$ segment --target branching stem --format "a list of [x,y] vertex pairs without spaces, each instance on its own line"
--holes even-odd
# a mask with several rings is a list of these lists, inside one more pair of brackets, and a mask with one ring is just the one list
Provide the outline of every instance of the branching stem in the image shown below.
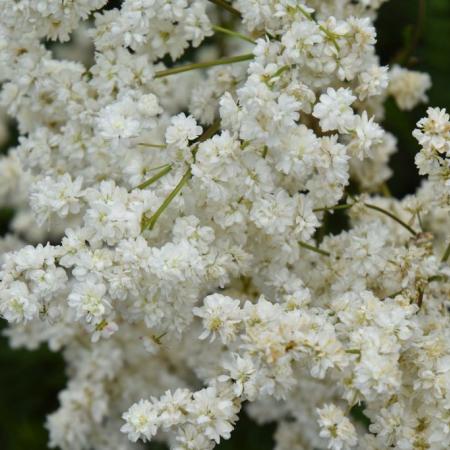
[[[141,221],[141,230],[152,229],[161,215],[190,179],[192,175],[191,167],[189,167],[173,190],[169,194],[154,214],[149,219],[143,214]],[[192,154],[194,159],[198,149],[198,144],[212,137],[220,128],[220,121],[216,120],[198,139],[192,150]],[[153,177],[154,178],[158,175],[162,176],[161,172]]]
[[245,54],[236,56],[222,58],[217,60],[188,64],[159,71],[156,72],[154,76],[156,78],[160,78],[176,74],[198,69],[203,69],[215,66],[231,64],[250,60],[254,58],[254,54]]
[[164,144],[163,144],[143,143],[145,142],[141,143],[139,143],[136,145],[147,147],[154,148],[165,149],[167,146]]
[[313,209],[313,212],[318,212],[336,210],[343,210],[348,209],[354,206],[353,204],[340,204],[342,205],[338,205],[330,207],[325,207],[317,208]]
[[255,45],[255,41],[249,37],[243,34],[217,25],[213,25],[212,27],[214,31],[226,34],[232,37],[235,37]]
[[152,177],[149,179],[145,181],[136,187],[136,189],[144,189],[157,181],[172,170],[172,166],[170,164],[166,164],[161,170]]
[[331,254],[330,253],[326,251],[313,246],[306,243],[302,241],[298,241],[299,245],[303,248],[310,250],[327,257],[331,256]]
[[450,256],[450,242],[449,242],[443,255],[441,259],[442,264],[443,263],[447,261]]
[[228,3],[224,0],[208,0],[212,3],[226,10],[235,16],[241,18],[241,15],[239,11],[234,8]]
[[[398,223],[410,232],[413,236],[417,236],[417,232],[410,226],[402,220],[390,212],[378,206],[371,204],[367,203],[363,203],[363,205],[370,209],[375,210],[389,217]],[[313,209],[313,212],[329,211],[336,210],[341,210],[348,209],[354,206],[358,202],[351,204],[346,204],[338,205],[330,207],[325,207]],[[447,259],[450,255],[450,249],[447,249],[449,253],[446,257]]]
[[372,204],[364,203],[364,205],[368,208],[372,209],[384,214],[392,219],[398,223],[410,232],[413,236],[417,236],[417,232],[410,226],[396,216],[390,212],[382,208]]

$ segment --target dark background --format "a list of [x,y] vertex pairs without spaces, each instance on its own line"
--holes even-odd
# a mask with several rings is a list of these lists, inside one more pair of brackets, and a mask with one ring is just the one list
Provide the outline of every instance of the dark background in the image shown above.
[[[60,356],[49,352],[46,347],[34,352],[9,349],[6,341],[2,336],[0,343],[0,450],[43,450],[47,448],[47,434],[43,426],[46,415],[58,407],[57,394],[65,385],[64,365]],[[384,65],[400,60],[413,69],[425,71],[432,76],[433,86],[429,93],[430,105],[450,108],[450,0],[391,0],[381,8],[377,23],[378,35],[378,52]],[[425,113],[426,105],[422,105],[410,112],[399,111],[392,100],[387,100],[385,127],[399,139],[399,152],[392,157],[391,163],[395,176],[387,183],[394,195],[400,197],[415,190],[420,181],[414,163],[414,156],[419,148],[411,133],[416,123]],[[268,450],[273,448],[272,434],[274,426],[258,427],[244,416],[229,440],[218,447],[224,450]],[[6,233],[13,211],[0,208],[0,234]],[[13,145],[16,137],[13,131],[9,145]],[[162,448],[153,444],[153,450]],[[4,324],[0,319],[0,330]]]

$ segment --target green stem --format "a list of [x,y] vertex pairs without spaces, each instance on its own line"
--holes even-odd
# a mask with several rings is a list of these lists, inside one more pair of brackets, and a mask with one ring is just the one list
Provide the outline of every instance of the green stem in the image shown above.
[[223,33],[228,35],[234,37],[241,39],[252,44],[255,44],[255,41],[249,37],[245,35],[235,31],[216,25],[213,25],[212,27],[214,31]]
[[298,241],[299,245],[304,248],[310,250],[327,257],[331,256],[332,255],[328,252],[313,246],[301,241]]
[[[174,189],[170,193],[157,210],[150,218],[147,218],[144,213],[141,220],[141,230],[152,229],[161,215],[164,211],[178,194],[191,177],[192,176],[191,167],[189,167],[184,174]],[[192,154],[195,162],[195,156],[197,152],[199,143],[204,141],[208,139],[214,135],[220,128],[220,121],[216,120],[198,139],[196,144],[192,150]]]
[[338,205],[331,207],[327,207],[317,208],[313,209],[313,212],[329,211],[334,210],[343,210],[348,209],[354,206],[354,204],[341,204],[343,205]]
[[[221,120],[217,119],[208,127],[198,139],[196,142],[202,142],[208,139],[218,132],[217,131],[220,129],[220,121]],[[194,155],[194,157],[196,152],[197,148],[196,146],[193,150]]]
[[138,143],[139,146],[142,146],[154,148],[158,148],[165,149],[167,146],[165,144],[161,144],[143,143]]
[[241,18],[241,15],[239,11],[234,8],[224,0],[208,0],[212,3],[226,10],[237,17]]
[[364,203],[364,205],[368,208],[375,210],[384,214],[392,219],[401,225],[410,232],[413,236],[417,236],[417,232],[411,227],[393,214],[386,210],[375,205]]
[[429,282],[440,281],[448,281],[449,279],[450,278],[445,275],[436,275],[429,277],[427,281]]
[[284,65],[274,73],[274,74],[267,78],[266,83],[269,87],[270,88],[272,89],[274,84],[275,84],[275,80],[274,79],[278,77],[284,73],[286,71],[295,66],[293,65]]
[[443,255],[441,259],[441,262],[444,263],[447,261],[450,256],[450,242],[449,242]]
[[314,19],[311,14],[304,9],[304,8],[299,5],[297,6],[298,10],[302,13],[300,14],[304,15],[308,20],[313,21],[314,21]]
[[[377,211],[386,215],[401,225],[405,228],[412,234],[415,236],[417,235],[417,232],[411,227],[392,213],[382,208],[372,204],[364,203],[366,207]],[[317,212],[335,210],[341,210],[348,209],[354,206],[354,204],[342,204],[344,205],[339,205],[332,207],[326,207],[313,209],[313,212]],[[447,255],[447,259],[448,257],[450,255]]]
[[381,193],[386,197],[392,197],[392,194],[386,182],[383,182],[380,187]]
[[328,38],[339,52],[340,48],[337,42],[335,35],[334,35],[322,25],[317,22],[312,15],[302,8],[301,6],[297,6],[298,9],[304,17],[313,22],[316,23],[319,28]]
[[152,216],[150,219],[147,219],[144,214],[142,221],[142,230],[148,229],[152,229],[160,216],[173,200],[181,190],[186,183],[187,183],[191,176],[191,168],[189,167],[177,185],[170,193],[158,209]]
[[154,76],[155,78],[159,78],[188,71],[207,68],[215,66],[236,63],[250,60],[254,58],[254,54],[246,54],[230,57],[228,57],[212,61],[195,63],[180,66],[168,69],[157,71]]
[[417,211],[416,214],[420,228],[423,233],[424,230],[425,229],[421,218],[420,211]]
[[144,189],[152,184],[157,181],[172,170],[172,165],[168,164],[164,166],[162,170],[155,174],[154,176],[140,184],[135,188],[137,189]]
[[394,298],[398,295],[402,293],[405,289],[406,288],[404,288],[400,290],[388,295],[382,299],[383,301],[388,298]]
[[283,73],[291,68],[291,65],[284,65],[275,72],[271,77],[272,78],[278,77],[279,76]]
[[361,350],[359,349],[346,349],[345,352],[349,354],[355,354],[359,355],[361,354]]

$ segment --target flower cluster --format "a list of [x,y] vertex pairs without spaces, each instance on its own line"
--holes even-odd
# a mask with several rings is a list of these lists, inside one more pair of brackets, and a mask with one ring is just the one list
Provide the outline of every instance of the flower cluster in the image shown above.
[[429,183],[433,186],[436,194],[435,200],[438,205],[448,206],[450,195],[450,118],[444,109],[436,108],[429,108],[427,112],[427,117],[420,120],[417,124],[417,129],[412,133],[422,147],[421,152],[417,153],[415,161],[421,175],[427,175],[429,179]]
[[[51,446],[67,450],[139,449],[140,443],[154,439],[165,442],[174,450],[209,450],[232,433],[242,408],[259,423],[277,422],[276,450],[347,449],[447,449],[449,441],[450,369],[450,244],[450,121],[445,109],[430,108],[413,133],[422,148],[415,157],[419,173],[427,176],[416,193],[399,200],[386,194],[390,155],[396,151],[396,138],[382,127],[385,99],[390,95],[406,111],[427,100],[430,76],[398,66],[381,66],[375,51],[375,18],[383,0],[253,0],[219,1],[195,0],[125,0],[115,7],[107,1],[5,0],[0,19],[0,106],[16,121],[20,140],[0,161],[0,203],[15,210],[10,234],[0,240],[0,315],[9,322],[6,332],[12,346],[33,349],[44,343],[64,355],[70,379],[60,395],[60,408],[47,418]],[[328,225],[336,214],[346,214],[347,224],[331,234]],[[353,419],[351,411],[358,404],[370,425],[366,428]]]

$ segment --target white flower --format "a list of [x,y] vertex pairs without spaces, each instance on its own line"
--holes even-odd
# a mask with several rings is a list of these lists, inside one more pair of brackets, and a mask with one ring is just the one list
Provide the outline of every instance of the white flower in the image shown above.
[[68,298],[68,302],[69,306],[75,309],[77,319],[84,317],[88,323],[89,322],[99,323],[107,311],[111,306],[106,296],[106,286],[93,280],[88,279],[85,283],[77,283]]
[[187,406],[187,410],[192,416],[192,422],[202,427],[204,435],[218,443],[221,438],[228,439],[233,428],[233,424],[237,418],[236,413],[236,408],[231,398],[221,397],[215,387],[209,387],[193,393],[193,402]]
[[245,393],[246,397],[252,400],[255,398],[257,391],[256,375],[257,369],[249,356],[242,357],[238,354],[232,354],[230,361],[225,361],[222,365],[229,375],[220,376],[220,381],[233,380],[233,391],[237,398]]
[[88,206],[85,216],[85,222],[86,228],[91,232],[91,241],[98,241],[103,240],[111,245],[118,242],[125,237],[137,237],[140,233],[143,204],[139,198],[127,193],[126,189],[116,186],[114,182],[110,181],[104,181],[94,188],[90,188],[86,194]]
[[320,436],[328,440],[328,448],[335,450],[344,450],[356,446],[357,442],[356,430],[347,417],[345,417],[341,409],[332,404],[328,404],[317,410],[319,417],[319,424],[321,428]]
[[283,35],[282,40],[283,43],[286,47],[286,54],[293,63],[297,63],[301,61],[317,48],[324,40],[324,36],[319,27],[315,22],[306,20],[294,23],[289,29],[289,31]]
[[415,162],[421,175],[428,175],[430,184],[430,188],[434,188],[433,198],[433,202],[440,202],[444,205],[448,203],[448,196],[450,192],[450,125],[449,117],[445,109],[433,108],[428,108],[427,113],[427,117],[420,120],[417,124],[417,128],[413,133],[414,137],[418,140],[422,148],[416,155]]
[[[276,450],[334,449],[409,450],[413,447],[446,450],[449,441],[450,357],[448,234],[450,227],[450,118],[444,109],[430,108],[413,133],[421,147],[414,158],[420,175],[427,175],[419,189],[402,200],[380,194],[392,172],[388,158],[396,151],[395,138],[383,129],[384,101],[391,94],[401,108],[410,109],[423,100],[431,83],[428,74],[380,66],[376,50],[375,17],[384,0],[295,1],[234,0],[233,30],[257,41],[232,40],[216,26],[222,3],[203,0],[123,0],[115,9],[105,0],[2,0],[0,20],[0,141],[4,140],[5,110],[17,129],[18,143],[0,157],[0,203],[11,237],[0,239],[0,316],[9,322],[4,332],[13,347],[36,348],[42,345],[63,353],[69,382],[59,397],[60,408],[48,418],[49,446],[65,450],[128,449],[155,438],[174,450],[210,450],[230,436],[242,407],[258,423],[276,423]],[[334,403],[363,404],[370,432],[358,442],[354,425]],[[214,31],[215,37],[193,52]]]
[[295,232],[299,237],[300,240],[307,241],[311,238],[319,224],[319,222],[316,216],[313,212],[312,203],[308,197],[304,195],[299,195],[296,197],[297,203],[297,214],[295,220]]
[[198,126],[196,120],[191,116],[187,116],[183,113],[181,113],[176,116],[172,117],[171,124],[167,129],[165,134],[165,138],[167,143],[176,147],[182,148],[186,148],[188,144],[188,141],[193,140],[199,136],[202,132],[202,127]]
[[17,281],[15,281],[7,287],[0,284],[0,314],[9,322],[18,323],[32,320],[38,315],[39,309],[39,305],[34,297],[29,291],[25,283]]
[[193,311],[195,315],[203,319],[204,332],[200,335],[200,339],[205,339],[211,335],[211,342],[215,339],[218,334],[223,342],[226,343],[231,341],[235,338],[238,326],[241,320],[240,313],[240,301],[218,294],[213,294],[205,298],[203,306],[194,308]]
[[352,94],[351,90],[347,88],[339,88],[337,91],[332,88],[328,88],[326,94],[322,94],[319,99],[319,103],[315,105],[313,112],[314,117],[318,118],[323,131],[337,130],[344,133],[353,127],[354,117],[353,109],[349,106],[357,99]]
[[419,102],[426,102],[428,98],[426,92],[431,86],[431,80],[428,74],[402,68],[398,66],[394,66],[389,73],[389,84],[388,91],[395,99],[400,109],[405,110],[412,110]]
[[382,142],[384,136],[384,132],[380,126],[371,118],[369,119],[366,111],[364,111],[361,116],[355,115],[353,127],[353,138],[349,144],[349,151],[361,160],[365,156],[371,157],[373,154],[373,147],[374,147]]
[[76,214],[80,212],[82,204],[80,200],[83,194],[82,187],[83,180],[80,176],[73,181],[70,175],[67,173],[56,178],[46,177],[40,180],[34,185],[30,194],[30,203],[32,208],[36,215],[37,221],[40,225],[47,221],[51,213],[55,213],[61,217],[65,217],[69,214]]
[[450,117],[445,109],[435,108],[427,108],[427,117],[420,120],[417,124],[417,129],[412,133],[422,147],[434,149],[441,153],[450,153]]
[[214,442],[209,439],[200,432],[197,427],[189,424],[181,428],[176,438],[177,444],[176,443],[173,450],[211,450],[215,446]]
[[263,229],[268,234],[275,234],[285,232],[287,228],[293,225],[295,218],[294,219],[296,203],[294,199],[290,197],[286,191],[280,189],[279,191],[273,194],[266,194],[257,199],[256,199],[250,212],[250,217],[258,227]]
[[110,338],[113,334],[117,332],[119,328],[117,324],[113,321],[102,320],[99,324],[93,324],[94,331],[91,338],[92,343],[98,342],[102,338],[106,339]]
[[135,112],[135,104],[131,98],[125,98],[105,107],[104,109],[100,111],[97,123],[100,135],[107,140],[127,139],[128,138],[137,137],[140,129],[140,121]]
[[157,412],[153,404],[146,400],[140,400],[139,402],[134,404],[122,417],[126,422],[121,428],[121,432],[128,434],[128,438],[135,443],[138,439],[149,440],[156,434],[158,426],[158,419]]
[[191,401],[192,393],[187,389],[176,389],[173,394],[171,391],[166,391],[164,395],[160,398],[159,407],[161,409],[160,420],[166,428],[176,425],[184,421],[185,417],[185,412]]
[[153,117],[163,112],[163,109],[160,107],[158,99],[154,94],[146,94],[139,98],[137,103],[137,107],[140,113],[148,117]]
[[384,66],[373,66],[366,71],[367,72],[363,72],[358,76],[359,81],[359,85],[356,90],[358,94],[360,100],[364,100],[369,97],[380,95],[384,92],[388,85],[389,80],[388,71],[388,67]]
[[239,160],[239,153],[241,149],[238,141],[232,137],[228,131],[224,131],[221,135],[217,135],[210,139],[200,144],[197,151],[195,164],[193,164],[192,169],[194,176],[211,179],[217,182],[218,181],[226,182],[238,176],[242,170]]

